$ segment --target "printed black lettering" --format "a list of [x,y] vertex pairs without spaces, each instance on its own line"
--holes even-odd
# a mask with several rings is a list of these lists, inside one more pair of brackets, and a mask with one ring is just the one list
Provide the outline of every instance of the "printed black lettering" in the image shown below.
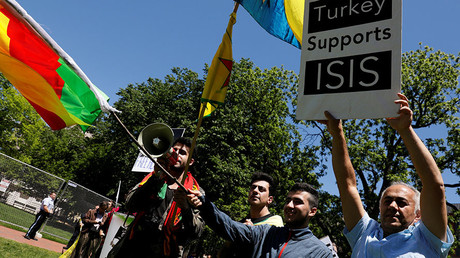
[[375,35],[375,39],[378,41],[379,41],[381,40],[380,35],[381,30],[380,29],[379,27],[376,27],[374,31]]
[[351,37],[349,35],[345,35],[341,37],[341,50],[343,51],[345,46],[348,46],[351,42]]
[[[322,39],[324,40],[319,39],[321,40],[318,40],[318,48],[321,49],[326,49],[327,47],[327,39]],[[322,46],[321,43],[321,42],[323,42]]]
[[362,33],[357,33],[354,35],[343,35],[339,37],[321,38],[317,38],[317,36],[312,36],[307,39],[307,51],[313,51],[317,49],[326,49],[331,52],[340,46],[340,51],[342,51],[348,46],[352,43],[358,45],[364,43],[371,43],[375,41],[387,40],[391,38],[391,29],[389,28],[382,29],[377,27],[373,30]]
[[386,40],[391,38],[391,28],[387,28],[383,30],[383,35],[384,35],[383,39]]
[[373,31],[369,31],[367,32],[366,33],[366,42],[369,42],[370,40],[370,35],[374,34],[373,33]]
[[337,47],[339,43],[338,38],[334,37],[333,37],[329,39],[329,52],[331,52],[334,47],[335,49],[336,45]]
[[316,48],[316,44],[314,40],[315,38],[316,40],[316,36],[311,36],[313,37],[308,38],[308,43],[312,46],[308,47],[308,50],[312,51],[313,50]]
[[353,38],[353,42],[356,44],[360,44],[364,39],[364,37],[361,33],[357,33]]

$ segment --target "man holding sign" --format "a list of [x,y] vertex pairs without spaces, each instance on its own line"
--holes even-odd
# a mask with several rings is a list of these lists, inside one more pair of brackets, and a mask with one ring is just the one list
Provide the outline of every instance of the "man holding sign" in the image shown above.
[[412,119],[412,111],[409,107],[407,97],[398,93],[399,99],[394,102],[399,105],[399,117],[386,119],[390,126],[398,132],[405,144],[417,173],[423,185],[421,193],[411,186],[401,182],[394,183],[384,191],[380,200],[380,223],[370,218],[364,209],[356,184],[355,172],[349,156],[345,138],[342,129],[341,120],[336,119],[329,112],[325,112],[327,119],[319,122],[327,125],[328,130],[333,137],[332,146],[332,161],[341,199],[344,218],[346,227],[344,233],[353,250],[352,257],[398,257],[406,255],[413,257],[446,257],[453,242],[453,236],[447,225],[447,213],[443,179],[434,159],[426,147],[417,135],[411,125]]

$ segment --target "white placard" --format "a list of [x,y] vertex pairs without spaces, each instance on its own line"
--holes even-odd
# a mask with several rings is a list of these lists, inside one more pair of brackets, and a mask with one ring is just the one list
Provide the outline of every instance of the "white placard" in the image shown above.
[[[101,251],[100,258],[105,258],[113,247],[117,242],[119,239],[117,238],[115,239],[117,233],[119,233],[120,228],[124,223],[127,216],[126,214],[115,212],[113,215],[107,231],[107,235],[105,237],[104,243]],[[130,215],[126,222],[126,226],[127,226],[133,221],[134,217]]]
[[336,118],[374,118],[393,117],[397,115],[398,107],[394,102],[400,89],[401,75],[401,14],[402,4],[401,0],[310,0],[305,2],[305,9],[299,84],[298,95],[298,103],[296,115],[298,120],[312,120],[325,119],[324,110],[330,111]]
[[146,155],[142,153],[142,151],[139,153],[134,165],[133,164],[132,172],[147,172],[149,173],[153,171],[154,169],[154,162],[149,159]]

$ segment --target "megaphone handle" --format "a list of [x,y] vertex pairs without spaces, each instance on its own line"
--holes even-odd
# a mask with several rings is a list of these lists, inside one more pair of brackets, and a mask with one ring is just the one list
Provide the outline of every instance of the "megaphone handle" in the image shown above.
[[114,116],[118,122],[123,128],[133,141],[149,159],[157,165],[162,171],[166,175],[171,179],[183,190],[187,193],[189,193],[189,190],[186,189],[181,182],[179,182],[177,178],[174,177],[159,164],[147,151],[136,139],[129,131],[121,121],[118,117],[114,111],[111,111],[111,114],[114,115]]

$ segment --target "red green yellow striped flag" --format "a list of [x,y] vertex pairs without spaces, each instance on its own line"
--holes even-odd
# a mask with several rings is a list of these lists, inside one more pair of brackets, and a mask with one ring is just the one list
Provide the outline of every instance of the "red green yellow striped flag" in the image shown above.
[[232,49],[232,30],[233,26],[236,22],[236,12],[234,11],[230,17],[227,28],[220,45],[211,63],[201,99],[202,104],[200,109],[202,110],[205,106],[204,117],[208,116],[220,105],[224,103],[233,64]]
[[13,0],[0,0],[0,71],[29,102],[43,119],[54,131],[77,124],[84,130],[93,123],[102,111],[106,112],[117,111],[107,103],[108,97],[95,86],[91,82],[76,64],[71,57],[66,54],[41,27],[20,5]]

